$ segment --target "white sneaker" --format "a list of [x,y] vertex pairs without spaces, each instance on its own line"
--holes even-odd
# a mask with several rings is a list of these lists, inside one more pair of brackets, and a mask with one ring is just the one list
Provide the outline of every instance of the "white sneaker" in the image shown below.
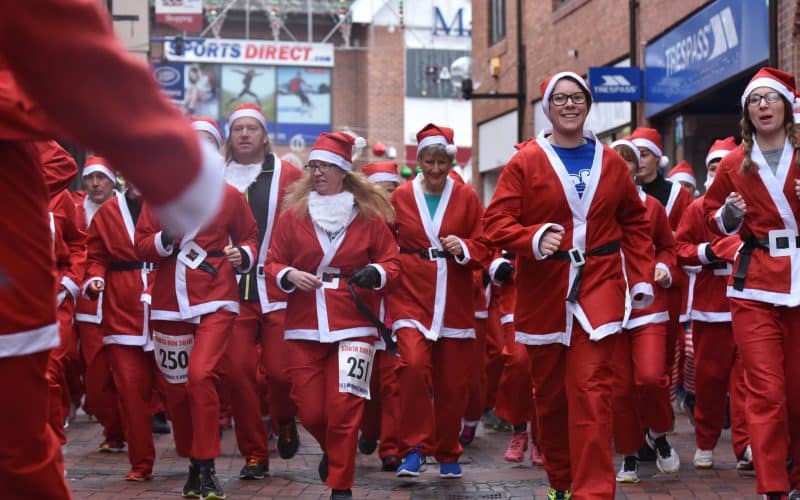
[[736,469],[739,470],[753,470],[753,459],[751,446],[747,444],[747,446],[741,457],[737,460]]
[[619,470],[616,475],[616,482],[621,483],[639,483],[638,470],[638,459],[634,456],[625,456]]
[[656,464],[659,471],[667,474],[676,473],[680,467],[680,460],[677,453],[667,440],[666,435],[662,435],[654,439],[648,430],[646,434],[646,441],[649,446],[656,450],[657,459]]
[[694,464],[695,468],[700,469],[709,469],[713,468],[714,463],[713,450],[708,450],[696,449],[694,457]]

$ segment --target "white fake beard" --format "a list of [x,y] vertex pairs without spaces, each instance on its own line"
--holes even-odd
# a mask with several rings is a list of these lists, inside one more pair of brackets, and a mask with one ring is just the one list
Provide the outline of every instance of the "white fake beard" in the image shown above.
[[348,191],[344,191],[338,194],[325,196],[321,195],[315,191],[311,191],[309,194],[308,206],[310,215],[314,223],[329,234],[335,234],[339,232],[349,224],[354,204],[354,199],[353,194]]
[[232,160],[227,166],[225,172],[225,179],[227,183],[237,188],[243,194],[255,181],[262,170],[262,163],[246,164],[241,164]]

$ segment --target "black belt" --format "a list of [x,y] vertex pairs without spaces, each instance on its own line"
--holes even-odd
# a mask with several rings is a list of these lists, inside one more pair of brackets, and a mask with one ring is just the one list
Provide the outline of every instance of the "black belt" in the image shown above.
[[567,301],[575,303],[578,297],[586,257],[605,256],[617,253],[620,249],[620,241],[616,240],[597,247],[585,253],[577,249],[566,250],[558,250],[548,258],[559,260],[564,260],[571,261],[577,268],[577,272],[567,297]]
[[709,264],[703,265],[702,268],[706,270],[713,270],[726,269],[728,265],[728,262],[724,261],[716,261]]
[[399,252],[403,254],[415,254],[423,259],[432,261],[438,258],[450,258],[454,256],[449,252],[440,250],[434,247],[430,247],[432,248],[420,249],[400,248]]
[[[757,248],[770,250],[770,240],[767,238],[756,238],[751,236],[743,239],[743,245],[738,253],[740,254],[739,263],[733,281],[733,288],[738,291],[744,290],[744,283],[748,270],[753,250]],[[785,236],[775,238],[775,245],[776,249],[785,249],[790,247],[790,237]],[[800,248],[800,235],[794,241],[796,248]]]
[[124,271],[137,270],[144,269],[150,271],[157,269],[158,265],[156,263],[136,261],[120,261],[116,262],[111,262],[107,267],[107,271]]
[[[203,260],[197,267],[197,268],[214,275],[218,274],[218,269],[205,260]],[[225,253],[222,251],[208,251],[206,254],[206,258],[211,257],[224,257]],[[177,257],[181,250],[181,249],[176,247],[172,252],[172,256]]]

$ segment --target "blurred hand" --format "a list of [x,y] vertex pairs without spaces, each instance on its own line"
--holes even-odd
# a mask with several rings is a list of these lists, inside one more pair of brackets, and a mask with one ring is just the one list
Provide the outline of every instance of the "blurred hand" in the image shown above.
[[671,283],[670,277],[668,273],[664,270],[656,267],[654,275],[654,282],[660,286],[664,288],[668,287]]
[[563,237],[563,230],[549,229],[545,233],[540,240],[539,247],[540,253],[546,257],[553,255],[560,247]]
[[448,235],[448,236],[440,238],[440,241],[444,249],[444,250],[448,252],[456,257],[463,257],[463,249],[459,240],[456,236],[452,235]]
[[286,279],[296,287],[302,291],[311,291],[316,289],[322,287],[323,283],[316,275],[306,272],[298,270],[291,270],[286,275]]
[[96,279],[91,281],[87,289],[88,292],[92,295],[97,295],[104,290],[104,282]]
[[234,246],[228,245],[223,250],[223,252],[228,261],[235,267],[233,268],[239,268],[242,264],[242,257],[240,249]]

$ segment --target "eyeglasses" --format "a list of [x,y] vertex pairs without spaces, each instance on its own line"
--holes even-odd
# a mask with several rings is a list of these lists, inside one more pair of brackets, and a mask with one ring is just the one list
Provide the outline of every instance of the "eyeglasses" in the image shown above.
[[752,93],[748,96],[747,100],[747,104],[752,107],[756,107],[760,105],[763,98],[769,103],[774,103],[778,102],[780,98],[780,94],[774,91],[770,91],[763,95]]
[[304,166],[304,169],[311,174],[313,174],[315,169],[322,173],[326,173],[330,172],[335,165],[330,164],[326,163],[320,163],[316,164],[308,164]]
[[550,102],[556,106],[564,106],[570,98],[574,104],[582,104],[586,102],[587,98],[586,94],[583,92],[578,92],[571,94],[558,93],[551,95]]

